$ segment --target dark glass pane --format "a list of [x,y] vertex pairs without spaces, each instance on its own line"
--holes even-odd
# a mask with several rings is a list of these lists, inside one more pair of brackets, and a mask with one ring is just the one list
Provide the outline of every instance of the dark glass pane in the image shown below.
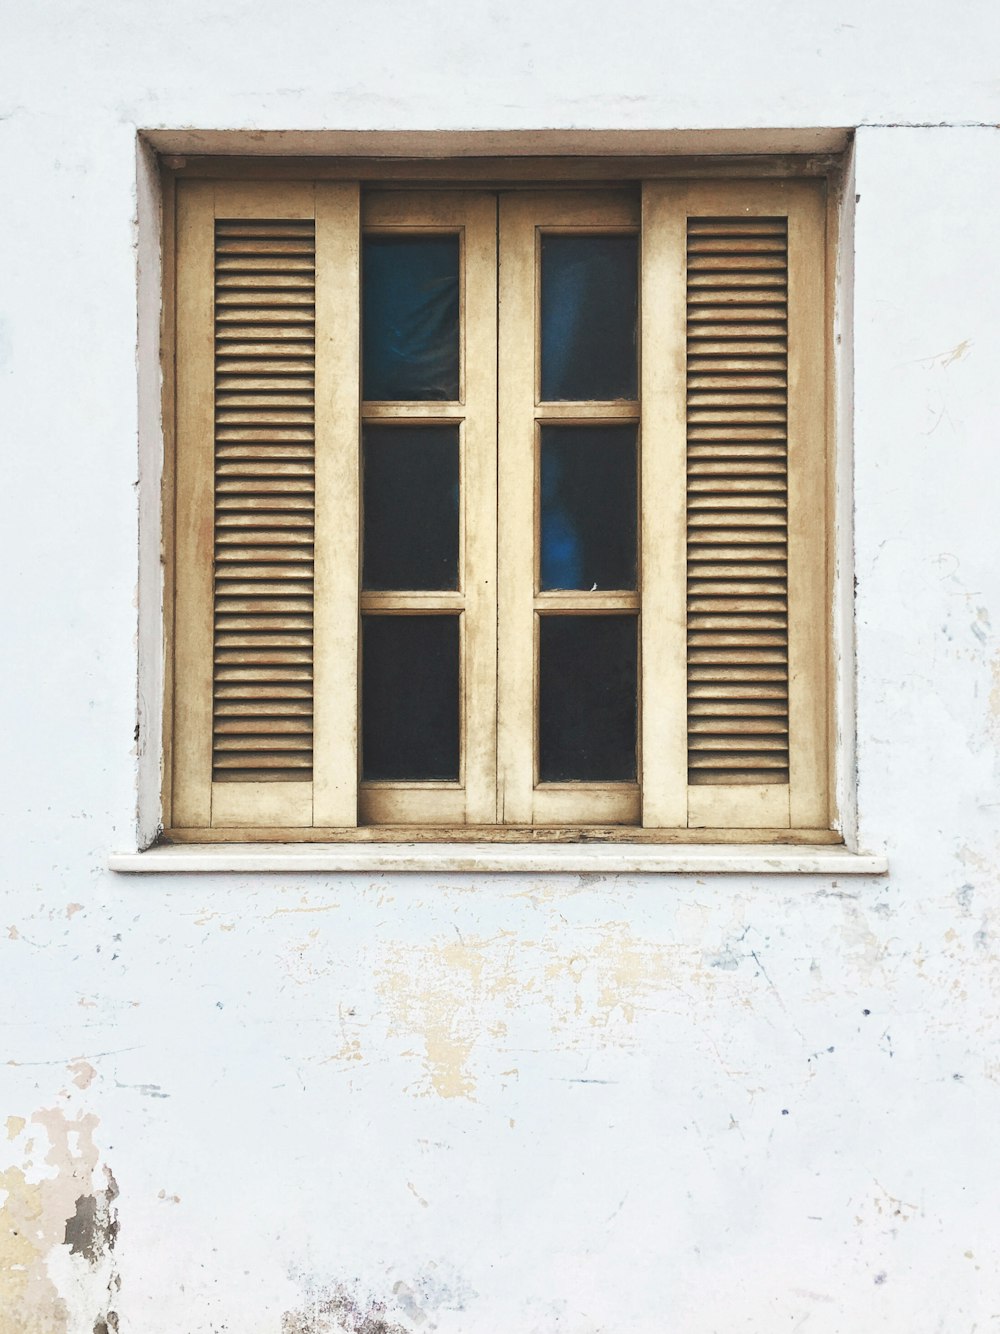
[[636,399],[637,393],[638,242],[636,236],[579,236],[543,235],[541,250],[541,394],[543,401]]
[[363,438],[364,468],[364,548],[363,585],[365,589],[388,590],[454,589],[458,587],[459,490],[459,438],[457,425],[405,426],[366,425]]
[[370,615],[363,617],[362,652],[362,766],[364,779],[409,780],[457,780],[459,776],[459,623],[456,615],[407,616]]
[[408,236],[403,237],[365,236],[362,255],[362,339],[363,397],[367,400],[457,400],[459,384],[459,244],[457,236]]
[[541,540],[540,583],[541,589],[635,589],[636,581],[637,490],[636,485],[636,426],[630,425],[542,426],[541,440],[540,495]]
[[636,780],[637,681],[637,624],[635,616],[593,615],[544,615],[540,621],[539,777],[542,782],[569,781]]

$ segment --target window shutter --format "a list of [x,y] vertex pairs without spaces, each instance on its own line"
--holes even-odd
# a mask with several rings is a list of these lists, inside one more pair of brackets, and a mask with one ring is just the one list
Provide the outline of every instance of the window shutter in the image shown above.
[[[344,395],[340,360],[356,385],[358,192],[356,186],[183,184],[178,197],[177,451],[174,822],[178,827],[313,825],[315,794],[326,823],[356,823],[353,771],[350,804],[338,797],[336,775],[345,762],[354,770],[356,637],[319,611],[331,600],[356,618],[357,510],[357,395]],[[349,596],[325,551],[336,528],[337,566],[354,551]],[[315,687],[332,673],[341,684],[332,701]],[[342,702],[345,678],[352,702],[349,715]],[[326,585],[326,600],[316,598],[319,583]]]
[[315,219],[215,220],[215,543],[212,777],[214,782],[312,782],[313,757],[313,555],[315,535]]
[[[663,559],[652,561],[644,602],[647,689],[686,699],[686,718],[673,717],[661,738],[646,736],[651,785],[644,823],[676,821],[701,828],[822,828],[829,821],[825,763],[826,563],[825,251],[823,186],[815,181],[707,184],[655,183],[644,188],[644,221],[648,268],[644,294],[644,503],[650,516],[664,505],[677,526],[658,537]],[[658,618],[650,624],[658,593]]]
[[787,449],[788,315],[787,218],[731,218],[689,218],[687,228],[686,396],[687,410],[687,665],[688,783],[694,786],[788,784]]
[[[367,824],[631,824],[637,815],[648,830],[706,830],[708,838],[829,829],[829,523],[826,185],[821,179],[650,181],[642,185],[639,401],[541,402],[537,377],[538,230],[601,232],[635,229],[634,200],[524,191],[502,198],[498,392],[496,200],[470,192],[373,192],[366,203],[368,229],[462,233],[463,386],[456,402],[360,403],[361,190],[359,182],[240,182],[184,179],[176,197],[175,416],[173,515],[172,712],[165,820],[173,831],[244,830],[254,838],[326,836]],[[640,588],[536,591],[538,423],[636,421],[640,436]],[[548,614],[636,615],[640,634],[639,782],[542,783],[536,773],[538,623]],[[461,627],[463,771],[456,782],[362,780],[358,770],[360,611],[373,615],[453,614]],[[360,590],[361,418],[375,423],[453,421],[461,431],[461,587],[441,592]]]

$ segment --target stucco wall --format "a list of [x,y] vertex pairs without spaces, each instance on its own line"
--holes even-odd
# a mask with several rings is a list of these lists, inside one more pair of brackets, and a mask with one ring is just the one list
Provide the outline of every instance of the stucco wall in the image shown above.
[[[1000,613],[998,400],[1000,24],[992,3],[655,3],[441,4],[77,3],[5,6],[0,81],[3,482],[4,863],[0,897],[0,1331],[4,1334],[598,1334],[875,1334],[980,1334],[1000,1323],[1000,1051],[998,1021],[1000,874]],[[105,871],[107,853],[135,840],[136,523],[136,128],[642,128],[857,125],[854,320],[859,823],[862,846],[889,851],[887,879],[690,877],[120,877]]]

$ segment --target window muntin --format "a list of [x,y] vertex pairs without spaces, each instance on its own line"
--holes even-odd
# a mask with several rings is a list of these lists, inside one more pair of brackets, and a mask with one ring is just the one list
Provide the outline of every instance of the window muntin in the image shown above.
[[[357,186],[184,185],[211,198],[214,219],[231,220],[233,200],[260,223],[281,221],[276,212],[310,213],[316,225],[316,308],[314,760],[313,782],[213,781],[190,827],[349,829],[355,823],[421,827],[640,824],[650,830],[698,826],[775,829],[825,827],[825,482],[823,387],[824,250],[819,182],[766,182],[689,185],[655,182],[631,192],[374,191],[360,203]],[[691,784],[691,757],[705,735],[702,703],[688,704],[692,647],[702,590],[684,588],[685,554],[700,493],[689,474],[693,423],[704,406],[677,389],[692,368],[690,232],[718,220],[747,218],[788,218],[789,357],[788,449],[788,665],[790,733],[789,782]],[[457,629],[459,766],[446,777],[391,777],[359,753],[364,677],[358,676],[359,622],[434,617]],[[420,398],[420,393],[454,394],[455,375],[406,386],[414,398],[358,401],[359,372],[351,336],[363,340],[358,232],[389,250],[449,239],[458,252],[458,398]],[[458,430],[458,575],[413,580],[439,587],[366,587],[403,578],[358,580],[364,465],[358,442],[370,432],[403,432],[421,428]],[[639,397],[631,399],[627,373],[612,383],[617,399],[541,398],[567,389],[545,383],[546,256],[581,241],[640,245],[639,359]],[[587,431],[638,432],[638,577],[623,589],[570,577],[566,543],[554,578],[544,577],[545,524],[554,518],[543,494],[547,440]],[[548,621],[561,616],[565,633],[630,622],[635,644],[635,774],[619,763],[570,772],[543,757]],[[586,506],[613,505],[609,496],[567,502],[577,510],[573,541],[587,535]],[[425,328],[449,330],[449,280],[440,285],[445,319],[424,318]],[[603,321],[620,347],[629,336],[628,314]],[[192,379],[179,329],[179,388]],[[563,299],[562,324],[572,326],[572,300]],[[756,611],[773,619],[779,609],[755,603]],[[500,259],[499,321],[496,300],[498,236]],[[806,534],[819,513],[821,539]],[[629,679],[628,663],[618,662],[617,680]],[[184,556],[179,550],[178,591],[184,582]],[[618,515],[629,509],[628,495],[618,497]],[[601,529],[591,514],[591,546]]]

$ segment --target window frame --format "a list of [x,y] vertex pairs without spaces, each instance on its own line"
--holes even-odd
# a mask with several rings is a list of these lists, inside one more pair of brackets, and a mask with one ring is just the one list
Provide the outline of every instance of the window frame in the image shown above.
[[[708,164],[670,157],[632,161],[605,158],[560,160],[541,171],[533,159],[493,159],[472,163],[414,161],[389,165],[382,159],[292,163],[233,159],[163,162],[164,235],[170,235],[174,210],[174,184],[177,177],[235,179],[283,176],[287,178],[374,181],[412,188],[432,182],[455,191],[502,184],[503,189],[560,190],[598,183],[630,184],[639,179],[764,179],[825,178],[828,184],[826,211],[826,289],[823,296],[827,380],[833,380],[834,259],[836,252],[840,159],[758,159],[749,171],[747,163],[716,159]],[[429,820],[423,827],[390,828],[382,825],[303,827],[297,830],[286,824],[249,827],[239,831],[166,825],[169,839],[179,842],[245,841],[434,841],[463,842],[486,839],[502,842],[583,841],[639,843],[652,842],[737,842],[834,843],[842,839],[831,797],[827,822],[755,830],[732,825],[666,826],[645,829],[640,825],[438,825]],[[164,433],[167,443],[163,481],[164,516],[163,533],[167,569],[171,564],[173,494],[171,312],[169,281],[172,258],[164,246]],[[172,591],[169,578],[164,593],[166,714],[172,698]],[[833,447],[834,395],[828,392],[822,426],[828,442],[823,463],[826,491],[831,494],[836,452]],[[171,812],[171,729],[164,728],[162,810],[165,816]],[[835,605],[832,558],[826,571],[825,616],[829,626]],[[833,736],[837,720],[832,691],[824,696]],[[828,741],[827,756],[831,774],[838,755],[835,746]],[[827,512],[828,531],[832,540],[833,514]],[[288,188],[275,182],[277,193]]]

